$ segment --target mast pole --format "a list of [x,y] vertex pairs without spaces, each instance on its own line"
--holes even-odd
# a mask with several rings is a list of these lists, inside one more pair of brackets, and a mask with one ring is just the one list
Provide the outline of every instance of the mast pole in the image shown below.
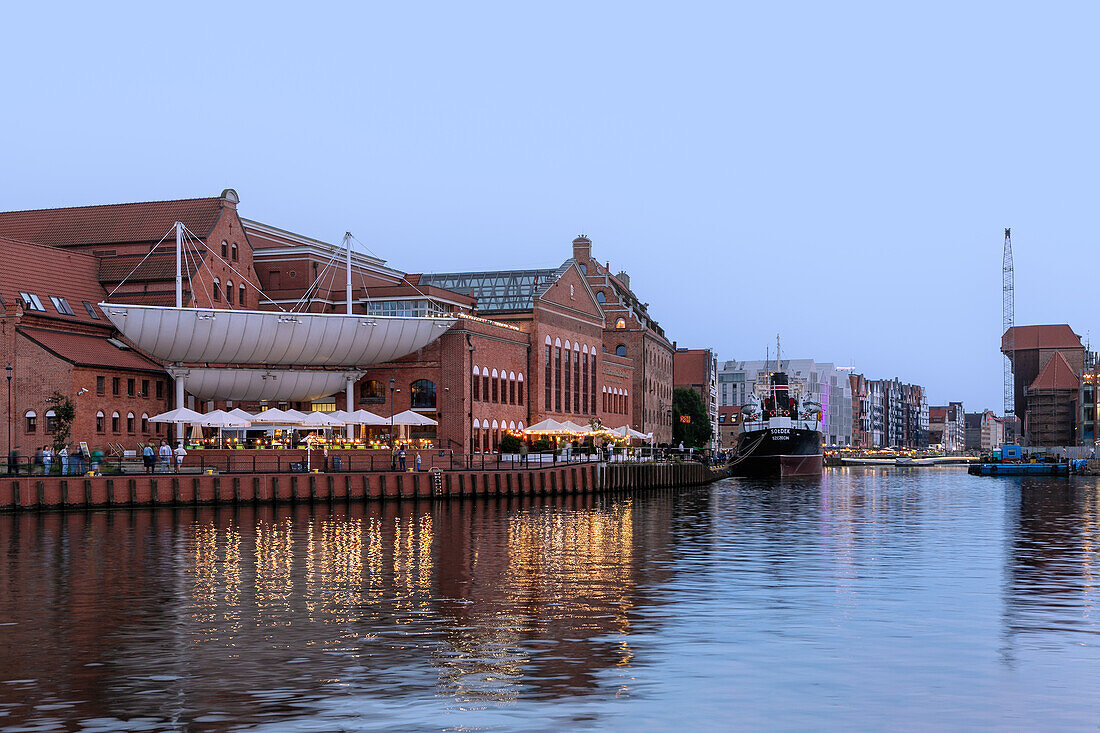
[[[353,235],[349,232],[345,232],[344,238],[345,252],[346,286],[345,290],[347,315],[352,315],[352,285],[351,262],[351,240]],[[353,411],[354,379],[349,375],[346,381],[346,410],[350,415]],[[354,426],[348,423],[345,427],[345,436],[350,439],[354,437]]]
[[175,288],[176,308],[182,308],[182,252],[183,226],[180,221],[175,222],[176,242],[175,273]]

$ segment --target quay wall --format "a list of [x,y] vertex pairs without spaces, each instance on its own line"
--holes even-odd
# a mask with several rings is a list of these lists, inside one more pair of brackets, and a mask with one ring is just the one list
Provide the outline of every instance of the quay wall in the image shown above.
[[212,474],[81,476],[9,476],[0,478],[0,511],[30,511],[48,509],[89,509],[133,507],[277,503],[313,503],[507,496],[530,496],[612,492],[698,486],[726,475],[696,463],[633,463],[611,464],[594,462],[523,470],[460,470],[436,472],[383,472]]

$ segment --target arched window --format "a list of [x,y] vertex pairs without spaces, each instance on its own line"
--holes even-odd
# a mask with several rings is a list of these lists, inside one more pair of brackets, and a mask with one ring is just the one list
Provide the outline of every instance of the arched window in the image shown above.
[[233,262],[238,260],[238,246],[235,241],[231,246],[231,254]]
[[57,418],[54,410],[51,409],[46,411],[45,415],[46,419],[46,433],[51,434],[56,432],[57,428]]
[[410,388],[410,400],[412,408],[436,408],[436,386],[434,382],[426,379],[420,379],[411,383]]
[[560,339],[555,339],[554,354],[555,361],[554,370],[554,380],[556,387],[554,393],[554,410],[561,413],[562,405],[562,371],[561,344]]
[[518,373],[517,392],[517,405],[524,405],[524,377],[522,372]]
[[573,368],[573,412],[577,413],[581,412],[581,355],[578,344],[574,343]]
[[624,318],[620,318],[616,321],[615,328],[618,329],[626,329],[626,322]]
[[116,433],[120,433],[120,415],[116,410],[112,415],[112,432]]
[[596,292],[596,298],[598,302],[602,304],[606,303],[606,298],[605,294],[602,290]]
[[473,391],[473,401],[480,401],[480,371],[478,366],[474,364],[473,371],[472,387]]
[[246,288],[245,284],[241,283],[238,287],[238,305],[245,307],[246,292]]
[[105,424],[105,415],[103,411],[97,411],[96,418],[96,431],[100,433],[104,432]]
[[571,354],[570,345],[567,340],[564,350],[564,412],[571,412],[571,387],[574,386],[571,382]]
[[143,413],[141,417],[141,433],[149,433],[149,423],[148,421],[149,417],[147,413]]
[[626,345],[622,344],[618,344],[616,348],[615,352],[617,356],[624,357],[627,355]]
[[219,278],[214,278],[213,283],[213,290],[212,297],[214,302],[219,302],[221,299],[221,283]]
[[133,412],[129,412],[127,415],[127,433],[135,433],[135,416]]
[[221,243],[221,256],[223,260],[228,258],[228,243],[224,239]]
[[25,414],[25,431],[28,433],[35,433],[37,424],[37,416],[36,412],[32,410],[28,410]]
[[385,386],[382,381],[370,379],[361,383],[360,388],[360,402],[367,403],[380,403],[384,402],[386,397]]
[[516,404],[516,374],[513,372],[509,372],[509,404]]
[[547,335],[545,343],[544,366],[544,409],[548,411],[552,407],[552,349],[550,337]]
[[226,301],[228,305],[232,305],[234,292],[233,291],[233,282],[230,280],[226,280],[225,295]]
[[493,369],[491,375],[491,401],[496,404],[499,400],[498,379],[498,373],[496,369]]

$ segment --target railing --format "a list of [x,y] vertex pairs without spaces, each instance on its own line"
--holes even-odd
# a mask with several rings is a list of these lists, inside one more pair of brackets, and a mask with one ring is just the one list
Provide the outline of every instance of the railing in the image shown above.
[[[329,473],[391,472],[413,470],[427,471],[436,468],[444,470],[513,470],[590,463],[603,460],[606,456],[599,453],[563,455],[559,452],[548,451],[523,454],[479,454],[469,455],[453,451],[423,451],[418,465],[415,454],[407,454],[404,461],[396,454],[390,455],[374,452],[369,455],[343,454],[325,456],[323,451],[311,451],[307,457],[287,455],[272,450],[272,455],[253,455],[238,456],[228,453],[207,453],[197,449],[188,454],[178,472],[190,474],[212,472],[220,474],[303,473],[314,471]],[[169,461],[162,461],[158,455],[152,467],[144,465],[142,457],[105,456],[95,463],[72,455],[65,461],[55,457],[48,465],[36,458],[11,456],[5,463],[0,463],[0,475],[45,476],[80,476],[90,469],[106,475],[168,474],[177,472],[174,455]]]

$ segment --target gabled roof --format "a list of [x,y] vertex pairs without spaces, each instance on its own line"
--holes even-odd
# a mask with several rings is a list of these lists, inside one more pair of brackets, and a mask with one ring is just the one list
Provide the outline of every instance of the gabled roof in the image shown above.
[[1078,390],[1080,386],[1080,379],[1061,352],[1055,352],[1028,388],[1028,390]]
[[[95,306],[105,298],[105,292],[97,278],[99,262],[95,256],[0,237],[0,297],[6,306],[23,301],[18,293],[25,292],[37,296],[44,311],[31,310],[24,306],[27,316],[38,316],[99,325],[109,329],[109,323]],[[73,316],[59,312],[49,296],[64,298],[71,308]],[[92,318],[83,303],[91,303],[98,319]]]
[[1074,333],[1067,324],[1014,326],[1002,335],[1002,351],[1007,350],[1010,336],[1013,340],[1013,350],[1072,348],[1082,348],[1080,336]]
[[[104,283],[118,283],[125,279],[129,282],[141,282],[170,280],[174,282],[175,276],[175,251],[170,249],[162,252],[158,250],[149,255],[123,255],[103,257],[99,265],[99,280]],[[205,258],[205,252],[194,252],[182,259],[182,274],[185,279],[193,276],[199,267],[199,261]]]
[[54,246],[71,246],[159,241],[172,229],[174,222],[181,221],[198,236],[207,237],[220,215],[225,200],[220,197],[203,198],[4,212],[0,212],[0,235],[20,240]]
[[52,353],[56,356],[75,365],[128,370],[163,372],[163,367],[130,349],[121,349],[111,343],[107,337],[55,331],[33,328],[19,328],[19,333]]

